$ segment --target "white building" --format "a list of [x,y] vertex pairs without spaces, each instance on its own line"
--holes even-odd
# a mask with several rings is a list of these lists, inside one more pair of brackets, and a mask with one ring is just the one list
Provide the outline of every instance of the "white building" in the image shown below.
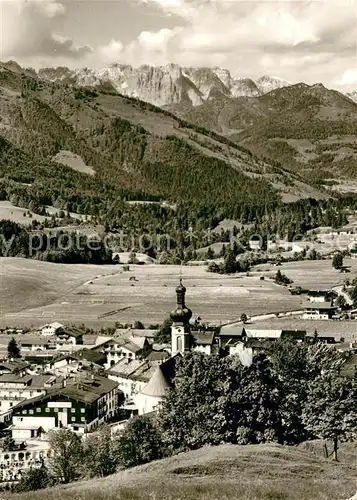
[[57,381],[55,376],[51,375],[27,375],[5,374],[0,376],[0,422],[9,421],[11,418],[11,410],[20,402],[45,393],[47,389],[54,386]]
[[141,415],[155,411],[159,409],[160,405],[166,397],[170,389],[170,386],[168,382],[165,378],[160,366],[158,366],[150,380],[140,392],[134,397],[134,401],[136,406],[138,410],[138,414]]
[[96,346],[91,349],[105,354],[107,358],[105,365],[104,365],[106,369],[109,369],[115,365],[124,358],[135,360],[139,356],[140,356],[146,347],[149,347],[149,344],[146,338],[143,339],[139,337],[136,339],[132,338],[131,340],[125,339],[117,339],[111,338]]
[[41,327],[40,330],[42,335],[45,336],[49,336],[54,335],[56,334],[58,330],[63,329],[66,327],[62,324],[58,322],[52,322],[54,323],[47,324]]

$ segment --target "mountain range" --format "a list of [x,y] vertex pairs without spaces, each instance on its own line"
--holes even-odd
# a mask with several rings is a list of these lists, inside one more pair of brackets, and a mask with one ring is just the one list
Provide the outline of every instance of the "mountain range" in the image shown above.
[[[279,200],[290,201],[306,197],[327,197],[325,186],[331,187],[343,179],[355,178],[357,173],[357,104],[345,95],[319,84],[311,86],[304,84],[289,85],[280,79],[264,77],[255,82],[245,79],[233,79],[227,70],[185,69],[173,65],[157,68],[145,66],[135,70],[128,66],[112,66],[110,76],[98,78],[93,70],[82,70],[77,73],[64,67],[37,71],[20,67],[16,62],[0,63],[0,168],[8,198],[28,204],[30,199],[39,204],[70,206],[71,211],[101,203],[103,198],[152,199],[195,204],[222,216],[234,216],[235,207],[274,204]],[[95,177],[71,171],[58,163],[58,154],[63,151],[81,158],[89,171],[94,170]],[[57,190],[53,177],[63,184]]]
[[[21,206],[27,206],[31,199],[36,205],[57,205],[74,212],[86,213],[88,207],[97,212],[104,199],[112,199],[114,204],[119,199],[136,200],[166,200],[202,206],[204,211],[219,212],[223,217],[231,215],[240,206],[266,205],[286,198],[290,200],[325,195],[294,172],[260,158],[238,144],[203,127],[197,126],[179,118],[168,111],[136,99],[121,95],[110,86],[90,87],[79,87],[63,82],[51,82],[13,63],[0,65],[0,173],[4,184],[2,193],[6,191],[6,198]],[[68,157],[70,152],[95,171],[94,176],[72,171],[57,162],[60,152],[62,157]],[[107,207],[102,211],[109,213]]]
[[[97,70],[86,68],[71,70],[65,67],[49,68],[40,69],[37,74],[41,78],[56,82],[63,82],[81,86],[89,86],[110,85],[121,94],[140,99],[158,106],[177,104],[183,102],[198,106],[211,99],[218,93],[230,98],[243,97],[257,97],[277,89],[289,86],[294,84],[279,77],[271,76],[262,76],[255,81],[250,78],[234,78],[229,71],[221,68],[210,68],[184,67],[174,64],[169,64],[162,66],[151,66],[147,65],[136,68],[128,65],[114,64],[103,69]],[[355,101],[357,98],[357,92],[352,92],[347,95]]]
[[217,68],[184,68],[174,64],[156,67],[150,66],[142,66],[134,69],[133,66],[116,64],[101,70],[95,70],[86,68],[78,70],[70,70],[66,68],[47,68],[39,70],[38,77],[52,81],[60,81],[77,85],[91,86],[110,85],[121,94],[140,99],[158,106],[162,106],[186,102],[198,107],[218,91],[228,97],[250,96],[259,96],[272,90],[291,84],[281,78],[265,76],[255,81],[248,78],[233,78],[228,70]]

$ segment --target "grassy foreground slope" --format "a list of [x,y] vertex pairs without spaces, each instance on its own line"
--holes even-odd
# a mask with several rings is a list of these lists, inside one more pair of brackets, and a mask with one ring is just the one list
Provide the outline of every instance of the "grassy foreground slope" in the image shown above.
[[[243,446],[223,445],[218,447],[210,447],[190,452],[125,471],[101,480],[93,480],[56,488],[12,496],[13,500],[88,500],[217,500],[237,499],[242,500],[347,500],[356,492],[356,446],[348,445],[341,451],[340,462],[335,463],[303,448],[285,447],[276,445]],[[317,453],[322,446],[316,448]]]

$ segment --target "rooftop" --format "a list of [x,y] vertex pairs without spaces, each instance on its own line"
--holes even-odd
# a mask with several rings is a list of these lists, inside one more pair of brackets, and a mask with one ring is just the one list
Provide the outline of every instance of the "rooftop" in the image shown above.
[[199,345],[212,345],[214,341],[215,333],[214,331],[203,332],[199,331],[191,331],[192,335],[194,338],[196,344]]
[[270,338],[277,339],[281,337],[282,331],[283,330],[279,330],[259,329],[247,329],[246,331],[248,339],[249,338]]
[[148,383],[143,389],[140,393],[147,396],[158,397],[163,397],[167,394],[170,389],[170,383],[166,379],[162,371],[160,366],[158,366],[150,379]]
[[145,359],[150,362],[151,361],[156,361],[165,360],[169,358],[170,356],[169,352],[164,349],[159,349],[161,350],[152,350]]
[[22,371],[28,367],[29,367],[29,363],[23,360],[19,359],[15,359],[13,360],[8,360],[0,361],[0,368],[6,369],[11,371],[12,372]]
[[145,360],[123,358],[108,370],[108,374],[109,373],[116,376],[121,376],[125,378],[132,374],[134,372],[142,365],[148,364]]
[[15,374],[4,374],[0,376],[0,384],[7,383],[16,383],[20,384],[25,385],[30,388],[37,389],[43,389],[45,385],[52,384],[59,380],[53,375],[28,375],[22,376]]
[[108,379],[97,375],[92,378],[83,378],[73,382],[67,383],[66,387],[54,388],[48,389],[46,393],[37,397],[26,400],[15,406],[14,409],[21,409],[28,406],[31,406],[39,402],[51,400],[66,399],[71,399],[82,402],[87,404],[91,404],[118,387],[118,383]]
[[330,302],[306,302],[303,307],[307,309],[329,310],[333,310],[337,309],[337,306],[332,306]]
[[82,337],[83,337],[83,331],[80,330],[75,328],[60,328],[56,333],[57,336],[61,336],[63,335],[77,338]]
[[135,343],[128,341],[122,345],[122,347],[129,351],[133,353],[137,353],[142,350],[142,347],[141,347]]
[[58,322],[54,322],[52,323],[46,324],[40,327],[41,330],[45,328],[51,327],[52,328],[58,329],[59,328],[63,328],[66,326]]
[[232,325],[228,324],[221,327],[220,330],[219,334],[220,336],[231,337],[242,337],[244,334],[245,328],[241,325]]

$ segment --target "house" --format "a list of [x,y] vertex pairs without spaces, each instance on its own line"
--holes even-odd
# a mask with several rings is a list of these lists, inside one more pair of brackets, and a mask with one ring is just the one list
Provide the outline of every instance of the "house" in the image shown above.
[[45,393],[47,389],[52,387],[60,381],[53,375],[28,375],[8,374],[0,375],[0,420],[4,422],[9,420],[11,417],[11,411],[19,402],[33,397]]
[[337,310],[337,306],[332,306],[330,302],[308,302],[305,306],[306,310],[302,317],[303,319],[320,320],[327,320],[333,317]]
[[40,439],[42,434],[44,431],[41,426],[36,426],[38,425],[33,426],[27,425],[21,422],[11,426],[10,429],[12,434],[12,438],[16,441],[25,441],[31,439]]
[[251,346],[247,347],[244,342],[238,341],[230,341],[225,345],[226,349],[228,349],[229,355],[238,355],[243,365],[250,365],[252,361],[254,353],[254,350]]
[[150,366],[147,361],[138,359],[133,359],[125,357],[120,359],[115,365],[110,367],[107,372],[109,379],[117,382],[119,388],[123,393],[126,400],[130,400],[135,393],[144,387],[148,380],[146,377],[143,381],[137,379],[139,374]]
[[289,338],[301,341],[305,339],[306,335],[306,330],[271,329],[262,327],[263,328],[251,328],[240,326],[224,325],[226,326],[221,327],[219,335],[221,347],[226,347],[229,349],[238,342],[244,343],[248,340],[277,340],[283,338]]
[[62,324],[58,322],[52,322],[54,323],[47,324],[41,327],[40,328],[41,334],[44,336],[51,336],[56,334],[58,330],[63,329],[66,327]]
[[213,353],[213,348],[216,343],[215,340],[215,331],[193,331],[191,332],[193,339],[193,350],[197,351],[202,352],[209,355]]
[[31,351],[39,351],[51,349],[55,349],[55,344],[52,338],[47,337],[43,337],[36,335],[22,335],[15,339],[21,350],[21,353],[24,354]]
[[218,335],[219,337],[219,344],[222,348],[230,340],[240,341],[246,338],[246,332],[244,326],[236,325],[232,325],[228,324],[221,327]]
[[152,360],[147,358],[153,357],[151,352],[150,355],[144,360],[137,359],[133,360],[128,358],[123,358],[115,365],[108,370],[108,377],[112,380],[118,382],[120,388],[124,394],[127,402],[132,401],[134,396],[142,391],[148,383],[159,365],[165,377],[170,384],[174,376],[177,356],[167,358],[164,360],[161,358]]
[[317,340],[318,342],[326,344],[334,344],[337,342],[336,335],[335,333],[325,331],[325,332],[316,334],[309,333],[306,338],[307,341]]
[[67,428],[82,434],[91,431],[101,424],[109,420],[117,414],[118,410],[124,399],[117,383],[105,377],[94,375],[89,376],[85,375],[70,383],[65,380],[60,388],[49,389],[46,393],[34,398],[20,402],[13,410],[13,424],[15,428],[20,425],[35,429],[41,427],[46,432],[52,429]]
[[145,350],[150,349],[150,345],[146,338],[139,338],[136,340],[131,336],[131,340],[110,338],[102,343],[92,348],[92,350],[105,354],[106,358],[105,368],[108,369],[118,363],[122,358],[135,359],[141,356]]
[[68,375],[71,373],[76,373],[84,369],[91,369],[104,370],[104,365],[106,361],[106,356],[101,353],[86,349],[78,351],[69,354],[59,354],[48,361],[45,365],[45,370],[53,372],[57,374]]
[[83,345],[83,331],[73,328],[69,329],[65,329],[58,329],[56,332],[56,349],[67,348],[71,350],[72,346],[79,345]]
[[25,375],[30,366],[31,365],[27,362],[20,359],[10,359],[12,360],[8,360],[0,361],[0,376],[4,374],[8,374],[13,373],[11,374]]
[[335,293],[330,291],[331,290],[309,290],[307,294],[307,298],[309,302],[317,303],[331,302],[332,298],[336,295]]
[[137,337],[143,337],[147,338],[149,342],[153,342],[154,339],[157,332],[157,330],[151,329],[138,329],[130,328],[126,329],[120,328],[115,330],[114,334],[114,338],[118,338]]

